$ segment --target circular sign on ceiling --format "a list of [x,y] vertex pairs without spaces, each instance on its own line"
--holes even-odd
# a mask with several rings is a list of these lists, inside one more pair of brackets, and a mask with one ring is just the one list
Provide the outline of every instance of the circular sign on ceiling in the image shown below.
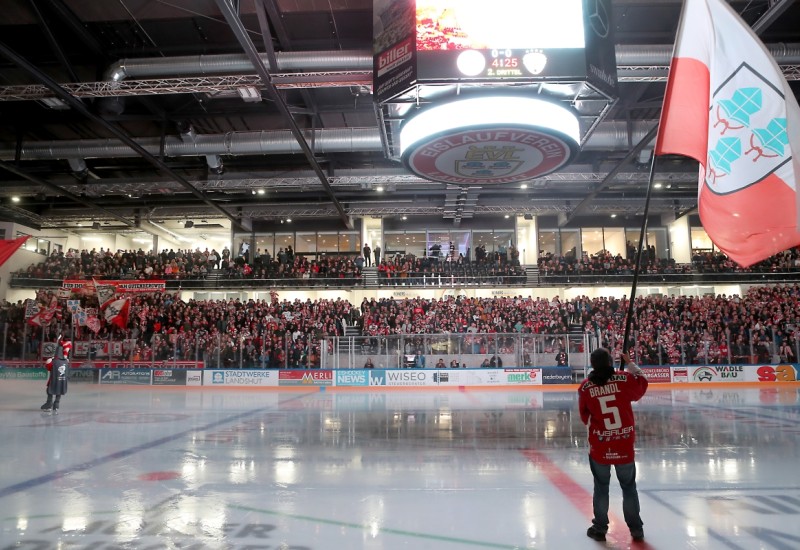
[[401,156],[408,169],[421,177],[438,182],[468,185],[487,185],[513,183],[533,179],[555,171],[572,161],[579,151],[579,121],[573,112],[560,105],[538,99],[513,96],[488,96],[455,101],[428,108],[405,123],[400,132]]

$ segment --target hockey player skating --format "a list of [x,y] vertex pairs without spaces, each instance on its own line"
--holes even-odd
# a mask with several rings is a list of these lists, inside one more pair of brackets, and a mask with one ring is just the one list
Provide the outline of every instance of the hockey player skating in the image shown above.
[[46,359],[45,366],[50,373],[47,383],[47,399],[41,408],[44,411],[57,413],[60,403],[60,399],[67,391],[70,365],[69,358],[69,354],[72,346],[72,342],[63,337],[59,337],[54,357]]

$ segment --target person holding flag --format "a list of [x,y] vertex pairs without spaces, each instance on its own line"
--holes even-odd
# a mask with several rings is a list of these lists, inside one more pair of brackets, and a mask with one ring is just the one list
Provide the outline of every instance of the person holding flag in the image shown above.
[[59,336],[54,356],[46,359],[45,366],[50,373],[48,379],[46,387],[47,398],[45,403],[41,406],[41,410],[57,412],[59,408],[61,397],[67,393],[70,363],[69,356],[72,346],[72,342],[65,337]]
[[640,506],[636,484],[635,443],[635,420],[631,403],[640,400],[647,391],[648,381],[638,366],[632,362],[627,354],[622,354],[621,361],[627,372],[615,372],[612,356],[606,348],[597,348],[590,355],[591,372],[578,388],[579,411],[582,422],[588,426],[589,462],[593,478],[593,519],[586,535],[596,541],[605,541],[609,523],[609,485],[613,466],[622,491],[624,519],[634,541],[644,540],[643,522],[640,515]]

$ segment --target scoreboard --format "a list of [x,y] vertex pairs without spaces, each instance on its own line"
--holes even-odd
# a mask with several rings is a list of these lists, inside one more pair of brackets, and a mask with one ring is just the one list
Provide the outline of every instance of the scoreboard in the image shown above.
[[374,91],[377,101],[383,102],[405,92],[415,85],[457,83],[474,83],[565,82],[586,81],[607,96],[616,96],[616,63],[611,20],[611,0],[373,0],[374,76]]
[[585,44],[582,0],[490,0],[416,0],[415,21],[418,79],[425,81],[460,79],[513,79],[545,76],[578,77],[582,72]]

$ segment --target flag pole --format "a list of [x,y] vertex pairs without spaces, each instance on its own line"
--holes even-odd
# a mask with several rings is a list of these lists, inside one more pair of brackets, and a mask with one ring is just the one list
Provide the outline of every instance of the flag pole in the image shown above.
[[[657,156],[654,148],[650,169],[646,193],[643,217],[635,260],[635,264],[632,284],[626,318],[623,345],[623,353],[627,353],[630,331],[634,313],[634,304],[636,295],[638,279],[641,268],[641,263],[643,248],[643,244],[645,240],[651,195],[656,167],[656,162]],[[624,368],[624,364],[620,364],[620,369]]]

